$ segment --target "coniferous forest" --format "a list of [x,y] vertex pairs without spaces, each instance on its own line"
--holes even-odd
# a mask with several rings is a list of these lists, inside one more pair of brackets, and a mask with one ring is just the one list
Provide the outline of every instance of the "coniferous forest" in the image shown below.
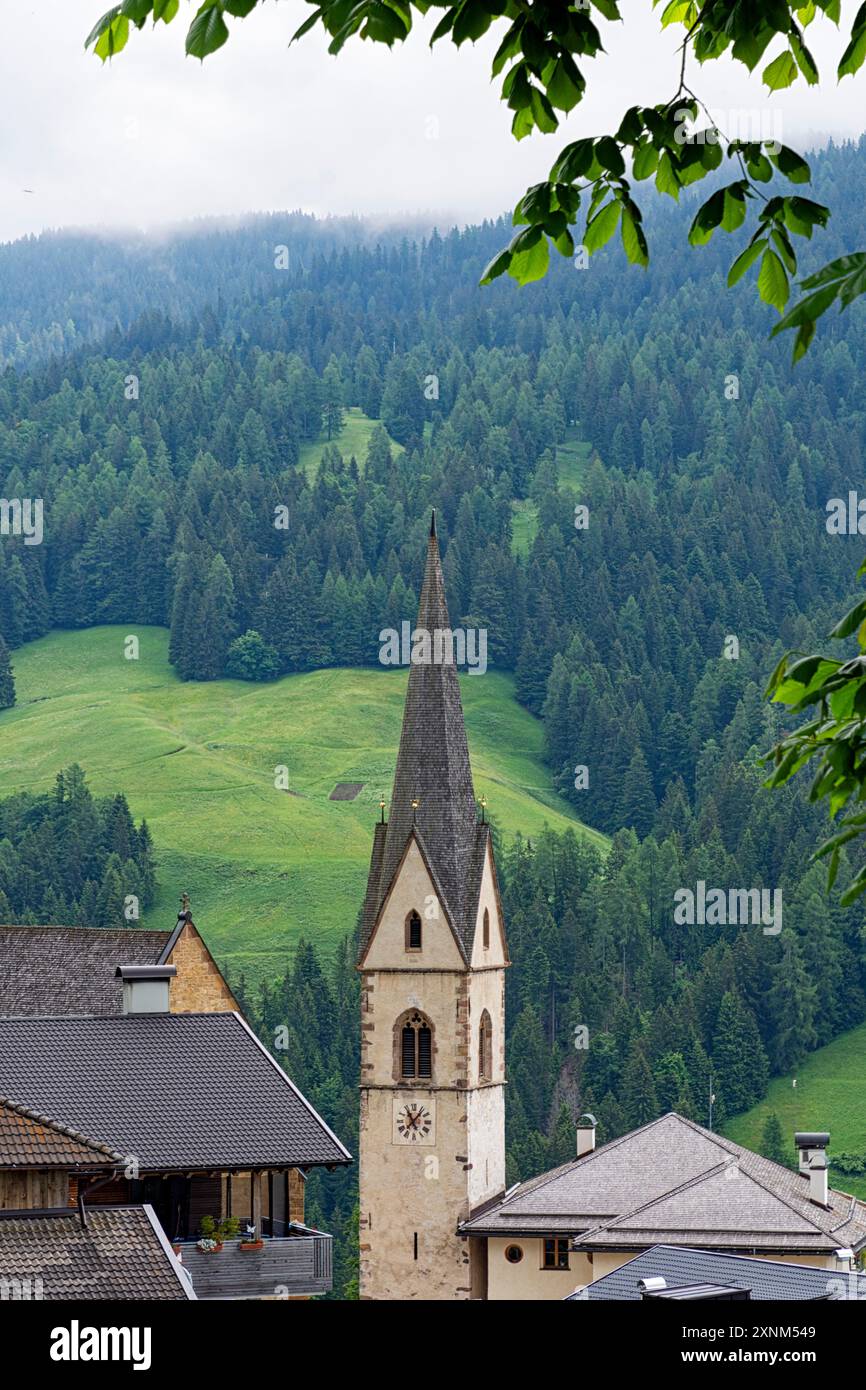
[[[430,510],[436,507],[453,624],[487,628],[490,665],[514,673],[518,699],[543,721],[552,780],[583,820],[613,837],[606,857],[571,833],[499,843],[497,853],[513,969],[507,973],[509,1183],[571,1157],[574,1115],[591,1109],[609,1139],[673,1108],[706,1124],[711,1091],[714,1127],[762,1098],[769,1079],[866,1018],[866,914],[838,904],[852,869],[845,857],[829,898],[824,867],[808,862],[826,823],[798,783],[770,795],[759,758],[784,726],[761,692],[784,649],[818,647],[856,585],[862,538],[828,533],[826,505],[862,485],[866,319],[861,305],[825,320],[805,361],[791,368],[788,345],[766,339],[772,319],[747,288],[724,290],[730,247],[682,250],[689,206],[647,216],[653,258],[649,271],[628,270],[618,250],[594,258],[586,270],[559,263],[540,285],[477,287],[483,265],[503,242],[501,223],[444,233],[420,227],[374,235],[362,224],[273,216],[234,230],[203,226],[161,247],[61,234],[0,249],[0,493],[45,499],[45,544],[7,537],[0,548],[0,707],[13,705],[15,649],[52,629],[134,622],[169,626],[172,660],[182,680],[259,679],[331,665],[377,664],[379,631],[414,616]],[[117,917],[117,883],[137,882],[146,907],[161,849],[132,824],[123,796],[93,803],[79,770],[70,770],[53,796],[0,800],[0,919],[106,925]],[[357,1137],[357,986],[350,938],[327,960],[303,942],[283,977],[257,990],[232,982],[266,1043],[288,1022],[287,1071],[351,1148]],[[675,923],[674,891],[695,882],[783,890],[786,932]],[[815,195],[836,209],[815,263],[850,249],[866,192],[866,144],[830,148],[815,159]],[[309,1177],[309,1219],[339,1234],[335,1297],[354,1289],[354,1174]],[[340,452],[340,425],[352,408],[379,422],[362,458]],[[34,885],[33,856],[57,866],[46,892]],[[77,879],[68,877],[70,836],[87,849]],[[307,469],[303,451],[323,442],[321,464]],[[287,269],[275,268],[275,248],[286,244]]]

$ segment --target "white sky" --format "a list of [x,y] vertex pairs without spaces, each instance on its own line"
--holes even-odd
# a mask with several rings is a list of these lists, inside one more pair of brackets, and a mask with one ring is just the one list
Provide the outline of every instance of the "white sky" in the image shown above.
[[[570,139],[611,129],[626,105],[669,99],[677,88],[676,29],[661,34],[649,0],[624,0],[629,26],[600,24],[609,55],[587,66],[587,77],[597,76],[598,91],[566,120],[557,135],[515,142],[510,135],[510,116],[489,79],[489,59],[499,37],[457,50],[443,41],[432,54],[421,31],[393,51],[355,39],[334,59],[317,33],[288,48],[289,36],[311,10],[302,0],[271,0],[246,20],[233,20],[230,43],[202,65],[183,54],[183,37],[194,7],[186,0],[172,25],[133,33],[126,52],[105,67],[83,49],[83,39],[110,0],[0,0],[0,241],[49,227],[92,225],[149,227],[199,216],[301,208],[318,213],[394,214],[435,212],[444,224],[493,216],[511,208],[528,183],[546,175],[559,147]],[[827,137],[859,134],[866,126],[866,71],[837,85],[834,71],[845,33],[818,18],[808,31],[810,45],[826,78],[820,91],[798,86],[769,100],[758,75],[750,79],[741,65],[712,63],[702,74],[693,64],[689,82],[728,129],[740,110],[750,110],[761,133],[802,147]],[[843,6],[849,25],[856,6]]]

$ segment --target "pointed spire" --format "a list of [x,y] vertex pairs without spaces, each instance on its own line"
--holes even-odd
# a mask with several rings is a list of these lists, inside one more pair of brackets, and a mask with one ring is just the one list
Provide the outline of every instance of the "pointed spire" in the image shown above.
[[436,513],[434,508],[431,513],[430,537],[436,538],[437,534],[436,525]]
[[[462,923],[464,903],[477,836],[477,815],[465,727],[453,649],[446,639],[438,650],[439,660],[411,665],[375,911],[381,906],[414,826],[421,838],[455,924]],[[434,514],[432,518],[416,628],[428,632],[434,657],[438,652],[433,642],[435,631],[451,631]]]

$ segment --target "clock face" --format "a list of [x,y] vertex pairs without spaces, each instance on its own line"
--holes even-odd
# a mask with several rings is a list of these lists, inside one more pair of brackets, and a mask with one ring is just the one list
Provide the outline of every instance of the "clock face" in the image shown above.
[[429,1146],[435,1144],[435,1113],[433,1101],[394,1100],[394,1122],[393,1143]]

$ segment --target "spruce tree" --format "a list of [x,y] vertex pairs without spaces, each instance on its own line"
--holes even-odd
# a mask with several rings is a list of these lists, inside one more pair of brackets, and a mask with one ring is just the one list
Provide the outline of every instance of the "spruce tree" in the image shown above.
[[15,684],[9,651],[2,636],[0,636],[0,709],[10,708],[15,704],[16,694]]
[[782,1128],[778,1115],[774,1112],[768,1115],[763,1127],[760,1145],[760,1152],[766,1157],[780,1164],[785,1164],[787,1159]]

